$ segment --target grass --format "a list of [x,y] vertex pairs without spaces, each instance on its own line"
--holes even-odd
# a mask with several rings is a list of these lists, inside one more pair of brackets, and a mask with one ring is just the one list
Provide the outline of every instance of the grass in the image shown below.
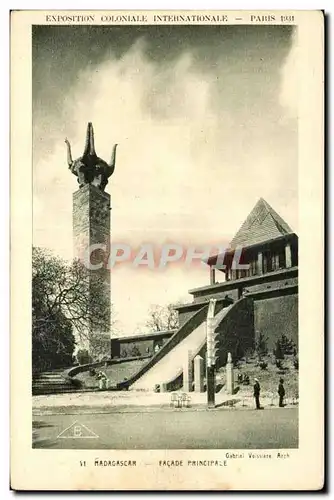
[[[115,385],[120,382],[124,380],[125,378],[129,379],[141,366],[147,362],[145,358],[144,360],[138,360],[119,363],[105,367],[100,367],[96,369],[96,372],[101,371],[106,374],[110,382],[110,385]],[[86,372],[79,373],[75,378],[81,381],[83,388],[96,389],[99,387],[99,380],[94,376],[90,375],[89,371],[84,371]]]

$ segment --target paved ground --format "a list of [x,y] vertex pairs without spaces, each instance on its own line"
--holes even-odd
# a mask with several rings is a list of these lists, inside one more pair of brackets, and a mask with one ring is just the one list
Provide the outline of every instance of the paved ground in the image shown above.
[[129,412],[98,413],[70,415],[66,414],[33,416],[33,448],[95,449],[230,449],[251,448],[255,449],[286,448],[298,447],[298,408],[278,408],[259,411],[247,409],[240,411],[227,409],[205,410],[186,409],[165,411],[157,408],[153,411]]
[[[101,391],[99,392],[83,392],[36,396],[33,397],[33,411],[35,415],[41,415],[61,413],[73,413],[85,411],[87,413],[94,412],[109,412],[118,411],[120,408],[133,407],[138,409],[153,406],[169,408],[171,400],[171,393],[158,393],[143,391]],[[216,406],[231,406],[242,409],[247,408],[254,408],[254,399],[250,390],[247,392],[240,391],[232,396],[227,394],[222,390],[216,394]],[[198,393],[192,392],[188,394],[191,406],[206,406],[207,398],[206,393]],[[278,395],[269,396],[267,393],[261,396],[261,405],[268,409],[278,405]],[[292,407],[296,401],[289,397],[285,401],[287,406]]]

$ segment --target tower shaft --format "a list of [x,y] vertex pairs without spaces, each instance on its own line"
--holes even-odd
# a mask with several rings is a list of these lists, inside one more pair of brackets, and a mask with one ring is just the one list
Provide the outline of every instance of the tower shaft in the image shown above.
[[[86,347],[94,358],[109,355],[110,345],[110,324],[111,306],[110,271],[107,265],[107,261],[110,249],[110,195],[94,186],[87,184],[73,194],[73,232],[74,256],[87,266],[89,262],[94,265],[103,263],[99,269],[88,269],[88,281],[86,290],[89,306],[87,322],[87,342]],[[96,327],[96,315],[99,304],[103,305],[103,321]]]

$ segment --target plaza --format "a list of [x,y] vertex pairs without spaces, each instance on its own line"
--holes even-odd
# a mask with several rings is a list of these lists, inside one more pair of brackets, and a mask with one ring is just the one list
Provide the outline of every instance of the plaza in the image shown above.
[[[149,449],[259,449],[282,449],[298,447],[298,412],[297,408],[267,409],[260,412],[250,409],[243,411],[219,409],[207,411],[203,405],[202,409],[171,411],[159,409],[151,410],[137,408],[132,411],[115,411],[111,413],[89,413],[33,416],[33,448],[39,448],[132,450]],[[75,422],[93,432],[95,436],[89,437],[58,439],[59,434]]]

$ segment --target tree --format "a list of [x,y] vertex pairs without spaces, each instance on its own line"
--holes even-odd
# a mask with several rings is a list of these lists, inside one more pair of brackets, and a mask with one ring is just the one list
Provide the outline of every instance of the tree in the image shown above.
[[179,328],[178,312],[174,308],[172,304],[166,306],[154,305],[149,309],[149,317],[145,324],[150,330],[154,332],[172,330]]
[[71,324],[62,313],[61,310],[57,309],[48,314],[45,314],[43,319],[42,315],[44,311],[35,307],[33,313],[32,336],[32,360],[33,372],[69,366],[72,362],[72,357],[75,347],[75,339]]
[[[110,341],[109,332],[105,332],[106,327],[109,323],[110,310],[109,303],[109,298],[104,292],[105,284],[98,272],[90,271],[78,260],[69,263],[55,256],[45,249],[39,248],[33,248],[32,268],[33,350],[35,354],[33,359],[37,369],[43,364],[41,357],[37,355],[37,351],[46,359],[50,359],[55,356],[55,349],[64,349],[71,350],[71,357],[73,354],[74,344],[64,342],[64,335],[69,338],[75,332],[78,342],[83,345],[88,345],[97,351],[99,344],[108,342],[108,354]],[[95,333],[100,331],[106,333],[99,335]],[[62,343],[58,338],[62,337]],[[57,347],[54,345],[57,339]],[[94,348],[94,340],[97,345]]]

